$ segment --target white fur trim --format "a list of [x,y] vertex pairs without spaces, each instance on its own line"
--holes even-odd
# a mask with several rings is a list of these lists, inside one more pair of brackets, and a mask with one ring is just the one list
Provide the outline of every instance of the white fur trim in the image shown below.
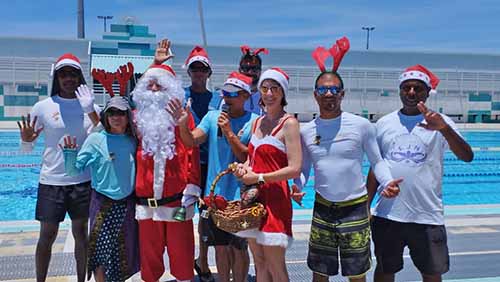
[[71,59],[66,58],[56,63],[55,68],[55,70],[58,70],[65,66],[70,66],[76,68],[80,70],[82,70],[82,68],[80,64],[76,61]]
[[235,233],[236,236],[244,238],[256,238],[257,243],[266,246],[279,246],[285,248],[287,248],[291,246],[293,242],[293,238],[283,233],[277,233],[263,232],[256,229],[249,229]]
[[430,96],[431,95],[437,94],[437,90],[433,89],[432,88],[429,92]]
[[204,63],[209,67],[211,68],[211,64],[209,59],[203,56],[198,55],[196,56],[192,56],[194,57],[190,58],[186,66],[188,67],[193,63],[198,61]]
[[238,87],[241,88],[249,93],[251,93],[251,89],[249,85],[242,81],[238,79],[234,78],[230,78],[226,80],[224,84],[230,84]]
[[256,239],[259,244],[267,246],[279,246],[285,248],[287,248],[291,246],[293,242],[293,238],[283,233],[275,233],[263,232],[259,232]]
[[155,161],[154,164],[154,175],[153,190],[153,194],[155,199],[161,199],[163,194],[164,186],[164,182],[165,168],[166,160],[161,158],[159,162]]
[[201,188],[198,186],[194,184],[188,183],[185,188],[183,192],[183,195],[192,195],[198,197],[200,197],[201,192]]
[[414,80],[419,80],[423,82],[428,86],[431,87],[430,80],[429,76],[426,74],[422,72],[415,70],[410,70],[412,71],[407,71],[401,74],[399,78],[400,84],[407,80],[416,79]]
[[280,72],[273,69],[268,69],[261,75],[258,84],[258,86],[259,90],[264,80],[269,79],[276,81],[280,85],[284,92],[285,96],[287,95],[288,89],[288,81],[284,75]]
[[256,238],[259,232],[257,228],[253,228],[255,229],[249,229],[235,233],[234,234],[239,237],[246,238]]
[[[173,218],[174,214],[178,207],[171,207],[161,206],[157,208],[151,208],[147,206],[141,205],[136,205],[136,214],[135,218],[138,220],[152,219],[156,221],[162,221],[179,222]],[[194,206],[192,205],[186,208],[186,220],[191,220],[194,216]]]
[[144,74],[145,77],[148,78],[157,78],[157,79],[165,75],[169,75],[173,77],[175,77],[175,75],[171,72],[161,68],[155,67],[153,68],[149,68]]

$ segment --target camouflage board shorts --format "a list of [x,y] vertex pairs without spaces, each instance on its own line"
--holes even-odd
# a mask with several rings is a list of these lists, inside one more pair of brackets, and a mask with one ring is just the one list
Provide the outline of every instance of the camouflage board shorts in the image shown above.
[[339,250],[340,252],[340,263],[343,276],[352,277],[363,276],[371,268],[370,231],[369,216],[366,195],[359,198],[344,202],[331,202],[316,194],[315,202],[314,206],[309,245],[309,250],[307,262],[310,269],[315,272],[327,276],[333,276],[339,274]]

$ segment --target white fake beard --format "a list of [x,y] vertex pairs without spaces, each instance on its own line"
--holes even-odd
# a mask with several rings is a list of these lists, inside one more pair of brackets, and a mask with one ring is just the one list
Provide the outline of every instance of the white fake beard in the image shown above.
[[[137,106],[137,111],[135,116],[137,128],[142,139],[142,152],[143,156],[153,156],[154,161],[158,162],[172,159],[176,153],[175,150],[175,130],[176,122],[166,110],[168,102],[174,97],[182,100],[183,94],[183,90],[178,81],[171,79],[161,79],[162,86],[168,90],[154,92],[146,89],[146,83],[149,79],[146,77],[145,81],[140,81],[133,93],[133,99]],[[166,83],[170,85],[162,85]]]

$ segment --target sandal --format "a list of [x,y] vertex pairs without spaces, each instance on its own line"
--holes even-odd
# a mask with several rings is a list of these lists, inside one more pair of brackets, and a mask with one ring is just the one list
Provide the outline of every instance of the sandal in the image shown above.
[[197,259],[195,259],[194,262],[194,268],[198,276],[200,282],[215,282],[215,280],[210,270],[209,270],[206,272],[202,272],[197,262]]

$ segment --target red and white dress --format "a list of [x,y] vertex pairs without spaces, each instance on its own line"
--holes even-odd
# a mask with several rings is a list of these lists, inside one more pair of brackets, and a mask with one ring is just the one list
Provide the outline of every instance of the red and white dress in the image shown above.
[[[262,221],[261,226],[257,229],[253,229],[242,231],[237,233],[238,236],[249,238],[256,238],[257,243],[268,246],[280,246],[286,248],[291,245],[293,240],[292,235],[292,214],[291,195],[287,180],[273,182],[268,182],[260,186],[258,200],[266,207],[267,215]],[[263,117],[259,117],[254,123],[252,130],[252,136],[248,146],[249,160],[250,165],[254,173],[267,173],[275,171],[287,166],[288,162],[285,144],[274,136],[282,129],[284,124],[289,117],[284,118],[273,130],[270,135],[260,138],[255,137],[255,129]]]

